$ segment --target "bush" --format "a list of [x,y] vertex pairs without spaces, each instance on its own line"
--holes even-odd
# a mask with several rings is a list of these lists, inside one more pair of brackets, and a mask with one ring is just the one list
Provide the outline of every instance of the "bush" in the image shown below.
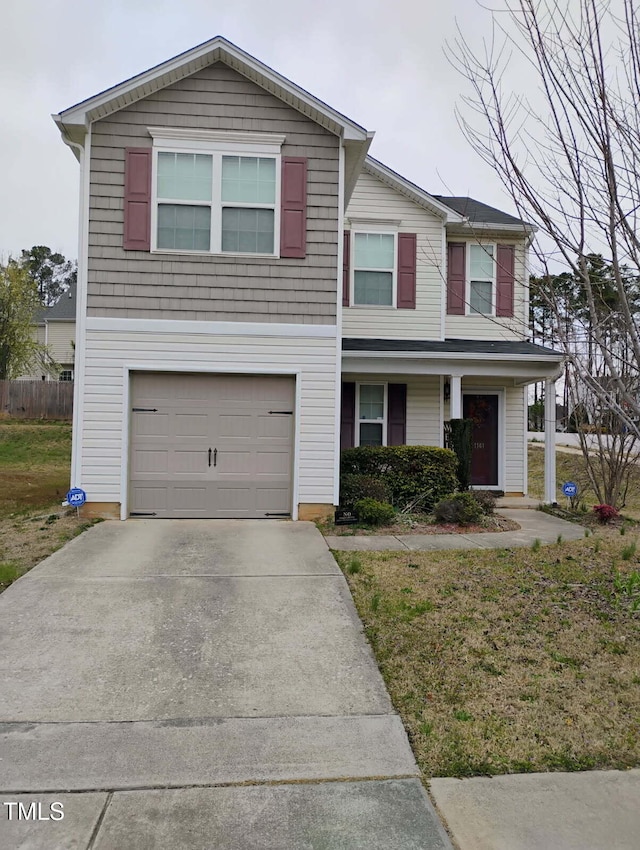
[[354,508],[358,515],[359,521],[371,525],[384,525],[389,523],[395,515],[395,511],[392,505],[385,502],[381,502],[371,498],[364,498],[355,503]]
[[389,502],[389,492],[386,483],[380,479],[369,475],[353,474],[351,473],[342,475],[340,481],[340,503],[342,507],[353,508],[355,504],[358,500],[368,498],[373,499],[379,502]]
[[456,472],[459,484],[459,489],[463,491],[468,490],[471,482],[472,435],[473,424],[473,420],[469,419],[450,419],[450,430],[449,443],[457,458],[457,467]]
[[489,516],[494,514],[496,503],[496,497],[491,491],[473,490],[475,491],[470,491],[472,496],[478,503],[483,514]]
[[369,446],[343,450],[341,458],[341,470],[343,478],[349,475],[359,475],[377,479],[385,484],[388,494],[387,499],[399,510],[416,501],[416,507],[429,513],[436,503],[457,488],[457,458],[451,450],[428,446]]
[[594,506],[593,511],[597,514],[599,521],[603,524],[607,524],[619,516],[618,510],[613,506],[605,504],[602,504]]
[[438,503],[435,508],[434,512],[436,519],[440,522],[457,524],[458,525],[468,525],[478,522],[482,517],[483,513],[479,503],[472,493],[468,492],[463,492],[450,495]]

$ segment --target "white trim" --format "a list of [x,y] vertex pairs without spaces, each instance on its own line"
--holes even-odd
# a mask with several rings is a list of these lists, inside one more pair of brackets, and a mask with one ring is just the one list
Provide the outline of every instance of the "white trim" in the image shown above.
[[335,409],[334,438],[334,469],[333,500],[334,506],[339,506],[340,472],[341,416],[342,374],[341,349],[342,345],[343,300],[343,264],[344,242],[344,213],[345,173],[345,146],[341,144],[339,150],[338,175],[338,242],[337,265],[336,338],[335,388],[334,401]]
[[[222,37],[217,36],[212,39],[71,107],[53,116],[61,131],[65,132],[65,125],[78,125],[87,126],[91,121],[122,109],[124,105],[133,103],[166,86],[216,61],[229,59],[272,84],[263,88],[276,88],[275,94],[283,100],[295,99],[309,111],[316,112],[339,127],[344,139],[367,141],[367,133],[365,129],[330,107]],[[283,94],[290,96],[283,99]]]
[[529,426],[528,421],[528,390],[525,385],[523,395],[524,417],[523,450],[523,494],[526,498],[528,494],[528,430]]
[[[382,381],[368,381],[356,381],[355,392],[355,408],[354,447],[360,446],[360,424],[382,424],[382,446],[387,446],[388,430],[388,382]],[[362,385],[367,386],[383,386],[383,415],[382,420],[378,420],[360,419],[360,389]]]
[[446,338],[447,296],[448,266],[448,243],[446,230],[443,225],[442,230],[442,247],[441,245],[442,257],[440,266],[441,272],[441,285],[440,289],[441,293],[440,297],[441,301],[440,306],[440,339],[443,340]]
[[72,449],[70,483],[71,487],[81,487],[82,477],[84,410],[85,364],[87,312],[89,222],[90,188],[91,128],[89,127],[83,147],[79,147],[68,141],[69,146],[78,147],[80,160],[78,258],[76,293],[76,314],[74,367],[75,371],[72,428]]
[[551,378],[547,378],[545,382],[545,401],[544,405],[545,423],[544,475],[545,481],[545,503],[554,505],[557,501],[556,468],[556,412],[557,408],[556,391],[556,382]]
[[387,229],[391,231],[399,230],[402,224],[402,220],[398,219],[379,218],[373,217],[349,216],[347,220],[352,228],[361,232],[383,232]]
[[439,380],[439,446],[443,448],[445,447],[444,432],[444,390],[445,376],[440,373]]
[[498,490],[505,491],[506,473],[506,394],[504,388],[496,388],[472,387],[474,388],[462,389],[462,408],[464,412],[464,395],[494,395],[498,396],[498,482],[496,485],[472,485],[472,489],[487,490]]
[[[461,225],[466,229],[471,229],[475,231],[481,230],[494,232],[501,231],[522,235],[530,235],[538,231],[538,227],[534,225],[497,223],[487,222],[478,222],[465,219]],[[454,236],[454,231],[448,235]]]
[[187,369],[184,363],[176,363],[172,361],[156,361],[143,363],[129,362],[123,364],[123,391],[122,440],[120,489],[121,521],[128,518],[129,491],[130,437],[130,392],[131,372],[163,372],[167,373],[182,372],[205,374],[287,375],[295,378],[296,391],[295,396],[293,464],[292,473],[292,498],[291,515],[293,521],[298,519],[299,470],[300,450],[301,383],[302,370],[283,367],[274,368],[270,367],[264,368],[245,365],[241,366],[229,365],[214,367],[207,365],[194,366],[190,363]]
[[509,362],[514,361],[549,363],[560,363],[563,359],[563,355],[514,354],[508,353],[460,352],[446,351],[442,352],[396,351],[349,351],[342,351],[343,358],[356,357],[391,359],[401,358],[410,360],[415,359],[419,360],[430,359],[472,360],[476,362],[480,360]]
[[325,338],[335,338],[338,333],[337,325],[329,325],[247,322],[226,322],[187,320],[128,318],[104,317],[87,317],[86,326],[88,330],[103,331],[184,334],[201,334],[217,336],[231,335],[238,336]]
[[215,130],[201,129],[158,127],[148,127],[148,133],[161,147],[165,142],[169,145],[179,144],[184,141],[189,142],[203,141],[209,145],[217,142],[232,146],[243,145],[260,146],[264,148],[281,148],[286,139],[286,135],[245,131]]
[[[349,272],[350,278],[350,308],[355,308],[381,310],[397,309],[397,285],[398,263],[398,230],[390,227],[385,229],[372,222],[371,229],[351,228],[350,233],[350,268]],[[355,238],[357,234],[376,235],[392,235],[394,239],[394,249],[393,264],[391,269],[375,268],[357,269],[355,259]],[[355,271],[370,271],[392,273],[392,302],[388,305],[364,304],[357,303],[355,299]]]

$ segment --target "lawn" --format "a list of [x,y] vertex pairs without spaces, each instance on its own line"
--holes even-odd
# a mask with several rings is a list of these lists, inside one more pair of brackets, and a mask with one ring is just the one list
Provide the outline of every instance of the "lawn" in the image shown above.
[[68,489],[71,440],[71,427],[68,423],[53,421],[22,421],[0,418],[0,592],[13,581],[72,537],[92,524],[81,521],[74,511],[62,508],[61,504]]
[[640,577],[637,551],[639,536],[626,529],[623,537],[618,530],[601,530],[580,541],[530,549],[424,553],[333,553],[347,576],[357,607],[396,708],[404,720],[423,776],[462,776],[516,772],[626,767],[640,764],[640,610]]

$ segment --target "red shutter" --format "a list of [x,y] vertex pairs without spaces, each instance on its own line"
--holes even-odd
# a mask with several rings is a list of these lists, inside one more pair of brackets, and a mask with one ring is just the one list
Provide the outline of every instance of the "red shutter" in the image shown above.
[[129,250],[150,251],[151,188],[152,148],[126,148],[125,153],[124,219],[123,249]]
[[350,231],[344,231],[343,258],[343,297],[342,302],[343,306],[349,306],[350,300],[350,247],[351,243],[350,239],[351,235]]
[[496,306],[496,315],[504,317],[513,317],[514,313],[514,246],[508,245],[497,245],[497,283]]
[[286,258],[304,258],[306,254],[306,218],[307,196],[307,159],[298,157],[282,157],[281,193],[280,250],[280,256]]
[[406,412],[407,390],[406,384],[390,384],[388,386],[388,410],[387,433],[387,444],[391,446],[406,445]]
[[447,315],[465,315],[466,262],[466,243],[448,243],[447,289]]
[[398,264],[397,275],[398,279],[397,286],[397,308],[415,309],[416,305],[416,234],[408,233],[398,233]]
[[355,382],[346,382],[342,384],[341,409],[341,450],[353,447],[355,439]]

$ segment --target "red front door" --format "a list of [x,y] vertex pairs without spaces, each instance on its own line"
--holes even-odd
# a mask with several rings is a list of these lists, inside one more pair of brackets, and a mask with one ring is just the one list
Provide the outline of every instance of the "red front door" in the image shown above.
[[465,393],[463,397],[463,418],[473,420],[472,442],[471,483],[475,486],[498,486],[498,476],[498,396],[494,394],[481,394],[473,395]]

